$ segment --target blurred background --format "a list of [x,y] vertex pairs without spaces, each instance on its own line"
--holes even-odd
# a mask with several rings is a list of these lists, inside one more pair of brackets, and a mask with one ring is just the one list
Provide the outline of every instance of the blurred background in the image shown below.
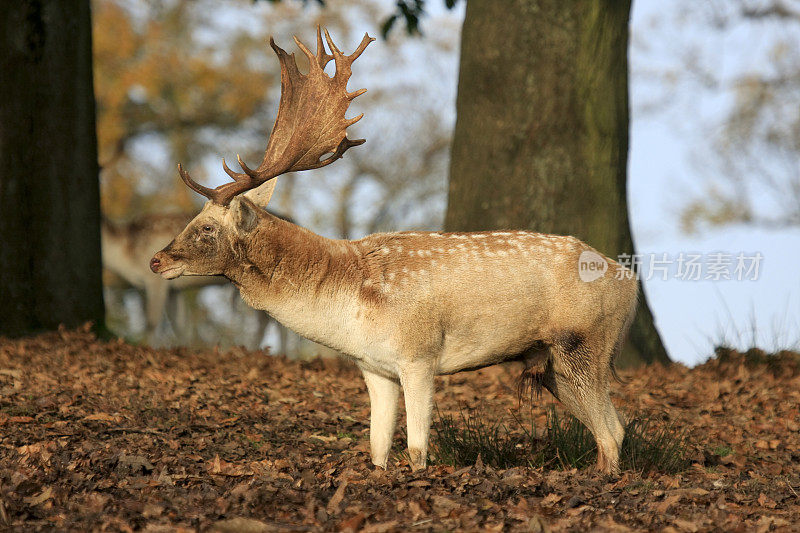
[[[104,239],[104,295],[109,329],[127,339],[157,344],[268,346],[299,356],[314,355],[319,349],[285,333],[241,302],[230,285],[212,283],[175,290],[126,280],[125,269],[146,268],[147,253],[113,263],[107,254],[158,222],[167,243],[204,200],[184,186],[174,169],[180,160],[198,180],[215,186],[228,179],[219,163],[240,153],[245,161],[259,161],[276,112],[280,89],[278,63],[266,43],[269,35],[290,52],[295,50],[291,35],[313,44],[315,24],[326,26],[344,51],[353,49],[365,31],[378,38],[356,64],[350,88],[369,88],[353,105],[350,112],[366,114],[349,135],[368,142],[326,170],[280,178],[271,210],[325,236],[350,239],[385,230],[441,229],[445,223],[454,131],[462,31],[468,3],[449,0],[409,1],[370,0],[316,1],[92,0],[93,64]],[[800,336],[800,41],[800,2],[787,0],[633,1],[629,42],[630,142],[627,188],[628,211],[646,295],[660,338],[671,360],[692,364],[704,360],[719,343],[741,348],[758,345],[768,350],[797,347]],[[762,256],[755,279],[679,280],[676,259],[681,253]],[[647,275],[652,256],[669,260],[668,274]],[[533,49],[507,49],[509,56],[535,54]]]
[[800,337],[800,93],[800,3],[793,1],[733,1],[676,2],[634,1],[632,22],[631,67],[631,149],[629,171],[629,206],[638,250],[674,256],[681,252],[714,253],[718,251],[764,255],[757,281],[716,281],[646,280],[645,285],[663,339],[672,358],[688,363],[704,361],[712,345],[726,344],[740,348],[761,346],[766,349],[797,348]]

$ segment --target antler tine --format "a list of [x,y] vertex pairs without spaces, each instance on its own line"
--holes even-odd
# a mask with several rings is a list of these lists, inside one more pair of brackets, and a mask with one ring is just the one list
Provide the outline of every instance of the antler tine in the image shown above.
[[274,42],[274,38],[270,37],[269,44],[278,57],[281,67],[281,80],[282,82],[281,87],[283,95],[284,68],[288,72],[286,73],[289,78],[300,76],[300,72],[294,59],[294,54],[289,54]]
[[317,60],[321,68],[324,69],[329,62],[334,59],[333,55],[327,53],[323,43],[321,26],[318,23],[317,28]]
[[327,29],[325,29],[324,32],[326,41],[335,59],[342,57],[342,53],[334,43]]
[[365,143],[366,139],[358,139],[352,140],[345,137],[336,148],[336,151],[327,158],[321,160],[309,169],[314,169],[323,167],[328,165],[343,157],[344,152],[348,149]]
[[237,154],[237,161],[240,166],[246,175],[247,174],[249,177],[254,178],[258,178],[258,172],[249,168],[243,161],[240,156],[241,155]]
[[[222,162],[223,170],[235,181],[239,182],[243,180],[251,177],[249,174],[236,172],[228,167],[224,158],[222,158]],[[241,166],[242,163],[240,158],[238,154],[236,154]]]
[[371,42],[375,41],[375,38],[371,38],[366,32],[361,42],[357,48],[348,58],[351,63],[355,61],[363,52]]
[[[321,26],[317,24],[317,41],[316,54],[312,53],[297,36],[293,37],[294,41],[304,54],[306,55],[310,62],[314,62],[319,65],[320,69],[324,69],[327,64],[332,60],[335,59],[334,55],[328,54],[323,43]],[[331,41],[329,41],[329,45],[333,46]]]
[[[327,29],[325,29],[325,38],[335,57],[340,57],[346,60],[348,64],[352,64],[363,52],[371,42],[375,41],[375,38],[371,38],[366,32],[359,45],[353,53],[347,56],[342,53],[334,43]],[[321,38],[318,38],[318,47],[321,43]]]
[[347,93],[347,98],[351,100],[367,92],[367,89],[363,88],[355,91],[351,93]]
[[[292,36],[296,44],[307,57],[309,61],[309,68],[312,69],[314,64],[318,64],[318,60],[317,56],[310,51],[299,39],[297,36]],[[320,65],[319,65],[321,69],[325,65]]]
[[346,126],[348,126],[352,125],[356,123],[362,119],[364,115],[363,113],[362,113],[357,116],[346,120]]
[[210,188],[205,187],[199,184],[193,180],[188,172],[183,169],[182,165],[178,162],[178,170],[181,177],[185,184],[190,188],[196,192],[209,199],[213,199],[215,195],[215,190]]
[[[365,143],[363,139],[352,140],[347,138],[347,128],[362,118],[363,114],[350,119],[344,117],[351,101],[367,89],[361,89],[348,94],[346,86],[351,74],[351,65],[373,39],[366,34],[353,54],[345,56],[333,42],[328,31],[324,30],[325,39],[331,52],[326,50],[322,37],[323,29],[317,27],[317,49],[315,55],[295,36],[297,47],[309,58],[310,70],[306,76],[299,71],[294,54],[289,54],[270,39],[269,43],[277,55],[281,68],[281,94],[278,112],[263,159],[256,169],[250,169],[237,154],[242,173],[231,170],[223,158],[223,169],[234,181],[212,189],[199,185],[179,166],[181,177],[188,186],[217,204],[227,206],[236,195],[255,188],[283,173],[314,169],[328,165],[341,158],[347,149]],[[331,59],[336,61],[336,73],[330,77],[322,70]]]

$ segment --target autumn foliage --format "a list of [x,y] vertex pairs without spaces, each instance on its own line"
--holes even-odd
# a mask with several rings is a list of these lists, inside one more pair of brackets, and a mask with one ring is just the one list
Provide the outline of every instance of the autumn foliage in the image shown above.
[[[277,84],[278,76],[258,67],[254,58],[263,61],[268,52],[265,39],[242,33],[232,36],[230,43],[203,43],[198,36],[198,10],[187,0],[165,3],[159,9],[151,5],[152,15],[139,20],[121,3],[114,0],[96,0],[93,4],[93,47],[97,112],[97,129],[104,212],[113,219],[144,211],[163,211],[165,205],[191,212],[195,210],[190,193],[180,183],[174,170],[175,160],[190,164],[210,152],[215,153],[215,134],[241,132],[245,121],[253,116],[268,100],[268,91]],[[168,160],[169,173],[154,162],[163,149]],[[159,190],[162,194],[142,195],[140,181],[148,182],[149,188]],[[151,153],[145,157],[141,154],[143,141]]]

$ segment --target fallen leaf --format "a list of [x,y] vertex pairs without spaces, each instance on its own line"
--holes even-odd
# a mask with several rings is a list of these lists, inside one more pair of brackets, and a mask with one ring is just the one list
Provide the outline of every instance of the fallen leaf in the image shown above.
[[262,522],[258,520],[247,518],[238,517],[230,519],[219,521],[213,524],[208,531],[215,533],[268,533],[282,531],[279,527]]
[[696,533],[699,529],[698,525],[691,521],[680,518],[677,518],[672,521],[681,531],[687,531],[691,533]]
[[107,413],[100,412],[88,415],[83,418],[84,421],[100,421],[114,423],[122,422],[122,418],[116,415],[112,415]]
[[40,505],[51,498],[53,494],[53,491],[51,487],[46,487],[41,493],[35,496],[23,498],[23,501],[29,505],[34,506]]
[[339,524],[339,531],[343,533],[348,532],[354,532],[359,531],[365,520],[366,516],[362,511],[350,518],[343,521]]
[[540,502],[541,506],[550,507],[562,500],[562,496],[555,493],[550,493]]
[[327,512],[332,515],[335,515],[339,513],[339,507],[344,497],[348,482],[347,478],[343,478],[340,483],[337,489],[332,496],[329,501],[326,507]]

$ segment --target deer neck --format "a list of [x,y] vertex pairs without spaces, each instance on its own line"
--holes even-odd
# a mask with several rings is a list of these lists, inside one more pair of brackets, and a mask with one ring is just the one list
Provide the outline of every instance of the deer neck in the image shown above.
[[269,223],[261,223],[250,238],[241,241],[235,255],[240,258],[225,275],[238,287],[243,298],[250,306],[266,311],[280,322],[303,336],[341,351],[348,352],[347,327],[360,312],[359,292],[364,276],[358,251],[349,241],[328,239],[275,217],[270,217]]

